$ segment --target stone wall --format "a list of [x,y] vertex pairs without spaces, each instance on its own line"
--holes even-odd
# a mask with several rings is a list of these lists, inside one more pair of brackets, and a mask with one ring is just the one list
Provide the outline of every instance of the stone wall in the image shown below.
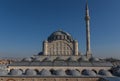
[[73,42],[68,42],[64,40],[58,40],[56,41],[49,42],[47,41],[43,42],[43,51],[44,55],[54,55],[63,56],[66,55],[64,56],[73,55],[78,55],[78,42],[77,41]]
[[87,78],[81,77],[83,78],[66,78],[62,77],[60,78],[52,77],[54,78],[42,77],[44,78],[40,77],[11,77],[7,76],[9,77],[0,77],[0,81],[99,81],[100,78],[93,78],[95,77],[91,78]]

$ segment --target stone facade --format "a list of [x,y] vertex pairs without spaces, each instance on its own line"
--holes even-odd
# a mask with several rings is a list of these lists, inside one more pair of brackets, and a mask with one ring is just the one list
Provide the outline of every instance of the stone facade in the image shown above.
[[45,40],[43,43],[43,54],[45,55],[49,55],[52,56],[50,55],[57,56],[67,56],[74,55],[78,55],[78,43],[75,39],[74,41],[71,36],[67,33],[60,30],[58,31],[57,31],[51,34],[48,38],[48,40]]

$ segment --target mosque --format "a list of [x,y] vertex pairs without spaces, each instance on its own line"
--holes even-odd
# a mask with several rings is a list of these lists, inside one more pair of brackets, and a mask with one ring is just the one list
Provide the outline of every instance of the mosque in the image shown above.
[[[116,77],[112,72],[111,69],[113,66],[114,65],[110,62],[105,61],[105,60],[93,57],[92,52],[90,46],[90,19],[89,12],[88,3],[86,3],[86,12],[85,16],[86,28],[86,53],[85,55],[81,55],[81,52],[79,51],[78,44],[77,40],[74,40],[72,36],[68,33],[62,30],[59,30],[52,33],[47,39],[43,41],[43,47],[42,52],[41,52],[37,55],[35,55],[31,57],[22,59],[20,62],[15,62],[7,66],[6,69],[0,69],[0,81],[120,81],[120,78]],[[115,80],[108,79],[111,78]],[[120,72],[117,73],[120,74]]]

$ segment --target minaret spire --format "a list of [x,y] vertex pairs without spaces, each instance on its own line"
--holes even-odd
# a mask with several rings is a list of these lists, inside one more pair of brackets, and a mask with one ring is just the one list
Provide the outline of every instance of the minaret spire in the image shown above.
[[85,14],[86,12],[85,19],[85,21],[87,16],[88,19],[86,20],[90,20],[89,12],[88,1],[89,0],[86,0],[86,10]]
[[85,15],[86,29],[86,54],[87,58],[91,58],[92,54],[91,52],[90,39],[90,17],[89,13],[88,0],[86,0],[86,6]]

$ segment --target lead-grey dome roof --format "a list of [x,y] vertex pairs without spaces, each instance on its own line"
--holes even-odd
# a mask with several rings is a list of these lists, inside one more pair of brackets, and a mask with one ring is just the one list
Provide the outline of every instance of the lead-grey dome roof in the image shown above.
[[77,61],[75,57],[70,57],[66,60],[69,61]]
[[45,69],[44,69],[40,72],[41,76],[51,76],[51,72],[49,70]]
[[55,58],[54,61],[64,61],[65,59],[59,56]]
[[93,57],[89,59],[91,60],[90,61],[95,62],[98,61],[96,62],[100,61],[99,58]]
[[48,41],[59,40],[65,40],[70,42],[74,40],[73,39],[72,36],[68,33],[61,30],[59,30],[54,32],[48,37]]
[[47,57],[42,60],[43,61],[52,61],[51,58],[52,57]]
[[0,76],[7,75],[8,73],[8,71],[6,70],[1,70],[0,68]]
[[66,75],[65,71],[64,71],[61,69],[57,70],[56,70],[55,74],[59,76],[65,76]]
[[80,76],[81,75],[79,71],[77,70],[70,70],[70,74],[73,76]]
[[120,77],[120,66],[116,66],[112,68],[112,70],[113,74]]
[[94,71],[88,70],[87,69],[83,71],[82,74],[85,75],[92,76],[96,76],[96,73]]
[[109,71],[105,70],[100,70],[99,73],[101,75],[108,76],[112,76],[112,75]]
[[33,76],[37,75],[37,72],[35,70],[31,69],[27,69],[25,72],[25,75],[33,75],[31,76],[35,75]]
[[43,59],[39,57],[35,57],[34,60],[34,61],[38,61],[39,62],[43,60]]
[[22,75],[22,71],[18,69],[12,69],[9,74],[12,75],[18,75],[16,76]]
[[23,58],[22,62],[23,61],[31,62],[32,60],[32,58],[30,57],[26,57],[28,58]]
[[89,59],[85,56],[83,56],[79,58],[78,61],[88,61]]

